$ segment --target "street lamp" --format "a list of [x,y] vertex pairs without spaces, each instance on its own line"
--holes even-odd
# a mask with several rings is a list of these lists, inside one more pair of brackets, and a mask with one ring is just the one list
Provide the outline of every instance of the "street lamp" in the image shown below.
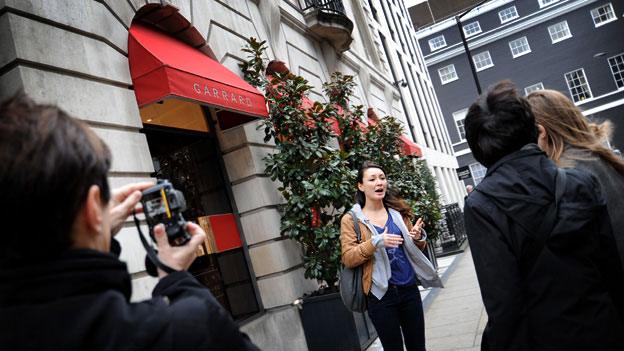
[[477,7],[490,0],[483,0],[468,9],[460,15],[456,16],[455,17],[460,34],[462,41],[467,57],[476,86],[479,96],[482,92],[481,86],[479,81],[474,63],[472,59],[471,53],[469,49],[463,29],[462,25],[461,18]]

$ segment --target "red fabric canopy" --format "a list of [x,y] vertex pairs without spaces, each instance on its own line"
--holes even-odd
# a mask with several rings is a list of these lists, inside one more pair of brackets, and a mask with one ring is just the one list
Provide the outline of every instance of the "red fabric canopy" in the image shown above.
[[194,100],[198,102],[243,114],[248,116],[261,117],[269,116],[263,94],[225,67],[202,52],[152,27],[147,26],[139,22],[134,22],[130,28],[128,46],[130,71],[134,86],[135,93],[139,107],[159,101],[166,97],[173,96]]
[[401,147],[402,151],[405,155],[414,155],[420,157],[422,157],[422,152],[419,146],[410,140],[406,135],[402,135],[399,139],[403,142]]

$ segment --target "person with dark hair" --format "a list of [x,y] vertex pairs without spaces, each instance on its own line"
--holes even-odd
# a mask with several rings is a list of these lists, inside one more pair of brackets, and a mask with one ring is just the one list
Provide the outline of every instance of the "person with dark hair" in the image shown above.
[[0,350],[257,350],[206,288],[199,284],[186,270],[194,260],[197,247],[206,237],[199,225],[188,223],[186,229],[192,238],[183,246],[170,246],[162,223],[154,228],[160,261],[175,271],[170,273],[159,270],[159,282],[154,288],[152,300],[131,304],[131,280],[126,265],[117,258],[119,246],[113,238],[136,207],[142,196],[141,191],[154,184],[147,182],[127,185],[115,191],[109,191],[107,176],[112,161],[109,149],[86,124],[70,117],[56,107],[37,105],[22,94],[0,104],[0,186],[3,195],[0,204],[1,239],[0,252]]
[[[426,234],[423,228],[424,222],[420,217],[413,227],[411,223],[412,210],[405,202],[389,191],[385,173],[380,166],[370,162],[365,162],[358,171],[357,181],[356,204],[352,207],[351,211],[342,217],[340,235],[343,265],[352,268],[363,265],[362,283],[364,292],[367,296],[368,312],[385,351],[403,351],[403,340],[408,351],[425,350],[424,317],[418,282],[427,287],[441,287],[442,283],[431,263],[421,251],[426,245]],[[358,225],[361,235],[361,242],[357,241],[354,225]]]
[[466,138],[475,158],[488,168],[486,175],[468,198],[464,207],[466,228],[484,303],[488,316],[488,322],[483,334],[481,350],[624,350],[624,273],[618,257],[606,207],[597,182],[591,175],[574,169],[559,170],[537,145],[538,132],[533,113],[527,100],[519,95],[511,83],[505,80],[493,87],[470,107],[465,120]]

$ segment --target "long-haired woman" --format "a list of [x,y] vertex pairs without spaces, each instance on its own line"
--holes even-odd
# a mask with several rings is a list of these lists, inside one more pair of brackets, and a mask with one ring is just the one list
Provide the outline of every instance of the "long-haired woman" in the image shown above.
[[[423,228],[423,222],[420,217],[414,226],[409,222],[413,212],[404,201],[388,191],[388,182],[384,171],[380,166],[366,161],[359,170],[357,180],[356,203],[349,213],[342,218],[340,235],[343,265],[352,268],[363,264],[363,289],[367,297],[369,315],[377,331],[384,350],[389,351],[403,351],[403,340],[408,351],[425,350],[424,316],[418,283],[426,287],[442,287],[441,281],[431,263],[421,251],[425,246],[426,235]],[[358,225],[362,236],[361,240],[358,244],[354,225]]]
[[601,186],[611,220],[612,227],[621,260],[624,266],[624,196],[624,160],[605,145],[611,133],[611,123],[607,121],[600,124],[590,123],[583,115],[579,108],[563,94],[554,90],[539,90],[527,95],[535,116],[539,131],[538,144],[557,165],[561,167],[582,169],[594,175]]

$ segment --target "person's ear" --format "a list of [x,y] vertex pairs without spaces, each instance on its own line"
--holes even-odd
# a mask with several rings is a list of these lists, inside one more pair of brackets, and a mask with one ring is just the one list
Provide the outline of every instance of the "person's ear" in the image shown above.
[[89,188],[85,202],[82,209],[84,218],[84,222],[86,226],[89,230],[89,232],[98,233],[102,231],[104,211],[104,206],[101,199],[101,190],[97,185],[93,185]]
[[538,139],[537,141],[538,145],[543,151],[547,151],[548,145],[548,134],[545,128],[541,124],[537,124],[538,134]]
[[358,190],[363,192],[363,184],[358,182],[357,184]]

